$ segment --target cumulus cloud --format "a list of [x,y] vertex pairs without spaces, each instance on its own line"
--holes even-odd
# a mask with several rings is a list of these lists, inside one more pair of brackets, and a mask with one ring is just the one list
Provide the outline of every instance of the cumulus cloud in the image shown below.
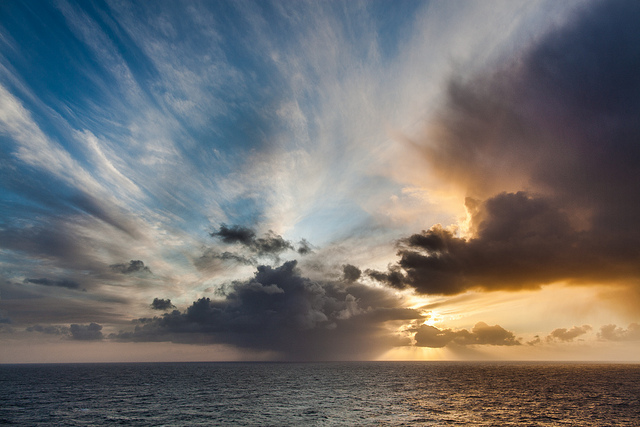
[[287,250],[292,250],[294,249],[291,243],[280,236],[271,231],[269,231],[265,236],[261,238],[255,239],[254,245],[256,252],[260,253],[273,254],[278,254]]
[[44,286],[57,287],[61,287],[69,289],[80,289],[80,285],[76,282],[71,280],[63,279],[58,280],[43,278],[38,279],[25,279],[25,283],[31,283]]
[[357,280],[361,277],[361,271],[358,267],[348,264],[347,264],[343,266],[343,276],[345,281],[349,282],[353,282]]
[[542,340],[540,336],[539,335],[535,335],[533,340],[529,341],[527,341],[527,345],[528,345],[532,346],[537,345],[542,343]]
[[252,245],[255,238],[255,233],[252,229],[238,225],[228,226],[226,224],[222,224],[219,230],[210,233],[211,236],[219,238],[223,242],[229,244],[239,243],[248,246]]
[[301,255],[305,255],[313,253],[313,246],[307,240],[303,238],[298,244],[297,252]]
[[124,274],[129,274],[141,272],[146,273],[151,273],[151,270],[145,265],[143,261],[139,260],[132,260],[127,264],[114,264],[109,266],[113,271],[118,272]]
[[165,311],[173,308],[177,308],[172,303],[170,299],[168,299],[154,298],[154,299],[151,304],[151,308],[155,310],[163,310]]
[[483,322],[478,322],[471,331],[464,329],[459,330],[445,329],[439,329],[433,326],[427,325],[422,325],[415,329],[416,333],[414,337],[416,346],[422,347],[441,348],[451,344],[464,346],[471,345],[487,345],[506,346],[521,345],[520,341],[515,336],[512,332],[506,330],[498,325],[491,326]]
[[[249,228],[236,225],[230,227],[224,224],[222,224],[219,230],[210,233],[211,236],[219,238],[223,243],[230,244],[238,243],[247,248],[252,252],[259,256],[270,256],[275,257],[288,250],[294,250],[292,243],[270,230],[261,237],[257,237],[254,231]],[[306,254],[310,249],[308,242],[304,241],[306,246],[300,246]]]
[[437,225],[400,241],[399,260],[388,272],[371,272],[369,276],[397,288],[412,287],[423,294],[456,294],[471,289],[492,290],[536,288],[540,285],[561,280],[588,281],[607,271],[610,276],[626,277],[637,269],[630,264],[626,269],[623,261],[616,263],[614,259],[602,258],[602,254],[594,253],[592,244],[586,235],[571,228],[567,215],[543,198],[533,197],[524,192],[499,194],[482,203],[467,201],[476,205],[471,218],[476,230],[475,236],[471,238],[458,237],[454,230]]
[[91,323],[87,325],[79,324],[71,324],[69,328],[70,333],[72,339],[76,340],[87,341],[99,340],[103,339],[102,326],[96,323]]
[[457,76],[451,80],[445,104],[430,125],[425,139],[416,143],[433,171],[446,181],[457,184],[467,191],[466,206],[471,219],[469,235],[459,234],[459,230],[436,226],[403,240],[398,254],[401,259],[387,271],[370,273],[371,277],[395,287],[412,287],[424,294],[455,294],[471,289],[489,290],[534,288],[540,285],[560,281],[579,283],[629,282],[637,286],[640,272],[640,254],[637,249],[640,238],[637,220],[640,215],[640,164],[636,159],[640,158],[640,81],[633,70],[640,66],[640,34],[636,29],[640,13],[640,3],[610,1],[588,3],[572,22],[541,37],[522,55],[481,76]]
[[140,319],[133,332],[122,332],[114,337],[122,340],[145,341],[168,341],[194,343],[203,342],[225,343],[247,348],[277,351],[284,360],[311,360],[370,356],[391,346],[408,344],[408,339],[385,328],[386,322],[403,321],[422,318],[418,311],[404,307],[402,301],[387,291],[354,283],[313,281],[301,275],[297,268],[297,261],[289,261],[276,268],[261,265],[251,280],[233,283],[223,299],[202,298],[196,301],[184,312],[175,311],[152,319]]
[[579,336],[583,335],[592,330],[592,327],[589,325],[584,325],[582,326],[574,326],[570,329],[562,328],[558,328],[552,331],[547,337],[547,341],[553,341],[555,340],[565,342],[570,342]]
[[603,340],[614,341],[640,341],[640,324],[636,323],[632,323],[626,328],[618,327],[613,324],[606,325],[601,327],[597,337]]

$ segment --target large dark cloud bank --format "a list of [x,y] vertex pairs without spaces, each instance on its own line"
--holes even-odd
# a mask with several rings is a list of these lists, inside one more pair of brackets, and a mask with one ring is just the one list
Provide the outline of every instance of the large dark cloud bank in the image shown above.
[[640,2],[608,1],[586,4],[572,22],[553,30],[519,56],[482,76],[458,77],[451,80],[446,104],[422,141],[415,141],[434,171],[446,181],[456,183],[467,190],[466,206],[471,216],[472,238],[460,238],[454,231],[437,225],[407,238],[400,243],[399,260],[386,271],[369,271],[370,276],[397,288],[410,287],[423,294],[454,294],[471,290],[516,290],[561,281],[572,283],[613,283],[630,285],[637,292],[640,274],[640,123],[640,30]]

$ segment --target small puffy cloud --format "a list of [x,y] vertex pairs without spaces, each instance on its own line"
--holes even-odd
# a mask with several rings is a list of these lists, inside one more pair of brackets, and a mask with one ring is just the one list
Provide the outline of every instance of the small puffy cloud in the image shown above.
[[154,299],[151,304],[151,308],[155,310],[163,310],[165,311],[176,307],[173,305],[170,299],[168,299],[154,298]]
[[75,340],[89,341],[94,340],[99,340],[103,339],[102,326],[96,323],[90,323],[89,325],[75,324],[70,324],[69,330],[71,334],[71,338]]
[[124,274],[129,274],[141,272],[144,273],[151,273],[151,270],[145,265],[143,261],[139,260],[132,260],[127,264],[115,264],[109,266],[112,270]]
[[464,344],[469,345],[469,344],[492,345],[520,345],[520,343],[512,332],[506,330],[498,325],[491,326],[483,322],[478,322],[472,330],[469,341]]
[[527,341],[527,345],[528,345],[532,346],[537,345],[542,343],[542,340],[540,336],[535,334],[534,339],[530,340],[532,341]]
[[301,255],[307,255],[313,253],[313,246],[307,240],[303,238],[298,244],[297,252]]
[[211,236],[219,238],[223,243],[230,244],[240,244],[259,256],[271,256],[277,258],[279,254],[288,250],[294,250],[292,243],[270,230],[261,237],[256,237],[255,233],[252,229],[236,225],[230,227],[222,223],[220,230],[210,233]]
[[355,266],[348,264],[347,264],[343,266],[343,276],[345,281],[349,282],[353,282],[358,280],[361,276],[361,270]]
[[465,330],[439,329],[433,326],[427,325],[422,325],[416,328],[416,333],[414,337],[416,346],[424,347],[439,348],[452,344],[464,346],[471,345],[487,345],[506,346],[521,345],[520,341],[516,339],[514,334],[498,325],[491,326],[483,322],[478,322],[471,331]]
[[210,233],[211,236],[219,238],[223,242],[229,244],[239,243],[248,246],[252,244],[255,238],[255,233],[252,229],[238,225],[234,225],[230,227],[225,224],[222,224],[219,230]]
[[562,328],[558,328],[552,331],[547,337],[547,341],[553,341],[555,340],[565,342],[570,342],[579,336],[583,335],[592,330],[592,327],[589,325],[584,325],[582,326],[574,326],[570,329]]
[[614,324],[605,325],[601,327],[598,333],[598,338],[603,340],[614,341],[640,341],[640,324],[636,323],[632,323],[626,328],[618,327]]
[[455,333],[451,329],[441,330],[433,326],[427,325],[421,325],[417,330],[414,338],[416,341],[415,345],[420,347],[441,348],[449,344],[455,337]]
[[40,278],[38,279],[25,279],[25,283],[31,283],[44,286],[55,287],[61,287],[69,289],[80,289],[80,284],[74,281],[65,279],[57,280],[50,279],[44,278]]
[[270,230],[266,233],[264,237],[255,239],[253,246],[254,250],[260,254],[278,254],[283,252],[287,250],[292,250],[294,249],[291,243],[280,236],[276,234]]

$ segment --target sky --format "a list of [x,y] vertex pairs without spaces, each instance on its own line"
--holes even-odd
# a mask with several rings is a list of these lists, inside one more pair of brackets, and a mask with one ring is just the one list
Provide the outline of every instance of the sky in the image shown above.
[[0,2],[0,363],[261,360],[570,360],[640,361],[640,44],[640,3],[619,1],[152,1],[6,1]]

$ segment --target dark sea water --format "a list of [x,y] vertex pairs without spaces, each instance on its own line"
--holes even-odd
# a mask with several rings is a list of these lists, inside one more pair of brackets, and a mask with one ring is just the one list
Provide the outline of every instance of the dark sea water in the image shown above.
[[148,425],[167,426],[220,425],[282,426],[293,425],[468,425],[491,426],[517,425],[538,426],[640,426],[640,365],[516,363],[390,362],[343,363],[209,363],[0,365],[0,423],[30,426]]

